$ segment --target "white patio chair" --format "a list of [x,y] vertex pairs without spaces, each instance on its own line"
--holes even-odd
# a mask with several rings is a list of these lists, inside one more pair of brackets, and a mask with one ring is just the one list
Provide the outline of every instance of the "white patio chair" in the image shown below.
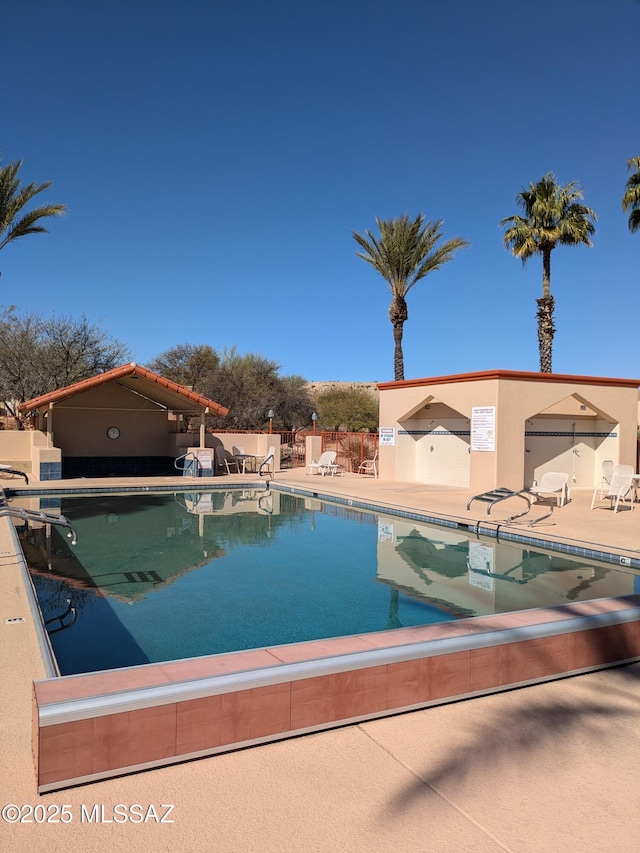
[[358,473],[363,474],[369,474],[373,473],[375,479],[377,476],[377,465],[378,451],[377,449],[374,455],[371,459],[366,459],[359,465],[358,469]]
[[601,486],[599,484],[594,491],[591,505],[591,509],[595,509],[595,503],[598,496],[602,499],[611,501],[610,507],[617,513],[620,501],[629,501],[631,510],[633,511],[636,494],[634,475],[634,468],[630,465],[616,465],[613,470],[608,491],[605,495],[599,494]]
[[569,499],[568,474],[559,472],[545,472],[542,477],[539,484],[535,481],[527,490],[536,497],[549,498],[555,497],[558,507],[562,507]]
[[602,474],[600,482],[596,488],[599,490],[599,497],[602,498],[609,489],[615,464],[612,460],[606,460],[602,462]]
[[337,469],[338,465],[335,465],[335,460],[337,453],[334,451],[324,451],[320,456],[318,461],[313,461],[306,466],[305,474],[310,474],[314,472],[319,473],[323,476],[328,472],[333,474]]

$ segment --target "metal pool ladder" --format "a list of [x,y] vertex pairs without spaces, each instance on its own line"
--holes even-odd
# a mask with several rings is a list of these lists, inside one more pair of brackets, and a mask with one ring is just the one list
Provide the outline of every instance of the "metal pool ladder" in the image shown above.
[[498,487],[498,488],[481,493],[470,498],[467,504],[467,511],[469,511],[472,503],[477,500],[481,502],[487,503],[487,515],[490,515],[491,510],[496,503],[515,497],[523,499],[527,504],[527,508],[522,512],[509,518],[510,522],[527,514],[531,508],[531,503],[523,490],[517,491],[512,490],[505,487]]

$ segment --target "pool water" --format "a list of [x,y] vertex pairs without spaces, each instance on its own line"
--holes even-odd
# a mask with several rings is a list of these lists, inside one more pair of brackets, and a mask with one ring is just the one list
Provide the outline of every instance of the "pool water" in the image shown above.
[[210,493],[141,494],[62,497],[58,508],[75,526],[79,540],[72,546],[64,529],[23,529],[21,539],[61,675],[435,623],[460,618],[632,593],[638,581],[633,572],[475,537],[463,529],[431,526],[411,519],[357,510],[343,505],[280,492],[221,490]]

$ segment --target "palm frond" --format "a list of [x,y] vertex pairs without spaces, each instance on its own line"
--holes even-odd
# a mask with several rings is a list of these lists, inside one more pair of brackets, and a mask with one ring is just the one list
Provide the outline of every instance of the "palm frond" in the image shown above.
[[47,189],[52,185],[49,181],[39,185],[32,183],[21,187],[18,173],[22,165],[22,160],[0,166],[0,250],[12,241],[29,234],[46,232],[47,228],[40,221],[50,217],[63,215],[66,211],[65,205],[59,204],[45,204],[23,213],[28,204],[39,194]]
[[624,212],[629,212],[628,227],[631,232],[637,231],[640,226],[640,157],[633,157],[628,160],[628,168],[631,172],[625,185],[625,191],[622,201],[622,207]]
[[549,172],[536,183],[532,183],[517,195],[516,202],[524,214],[505,218],[500,223],[501,227],[508,226],[503,236],[503,245],[524,262],[534,254],[553,249],[558,244],[584,244],[591,246],[590,236],[595,233],[596,213],[590,208],[580,203],[583,193],[576,180],[563,187],[558,184],[554,175]]

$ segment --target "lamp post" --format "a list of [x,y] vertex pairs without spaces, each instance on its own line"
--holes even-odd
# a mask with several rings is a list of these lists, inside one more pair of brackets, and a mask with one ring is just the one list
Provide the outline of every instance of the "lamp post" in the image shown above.
[[311,416],[313,424],[313,432],[315,435],[316,431],[316,427],[318,416],[316,412],[314,411]]
[[269,425],[269,434],[272,434],[272,432],[274,413],[273,408],[268,411]]

